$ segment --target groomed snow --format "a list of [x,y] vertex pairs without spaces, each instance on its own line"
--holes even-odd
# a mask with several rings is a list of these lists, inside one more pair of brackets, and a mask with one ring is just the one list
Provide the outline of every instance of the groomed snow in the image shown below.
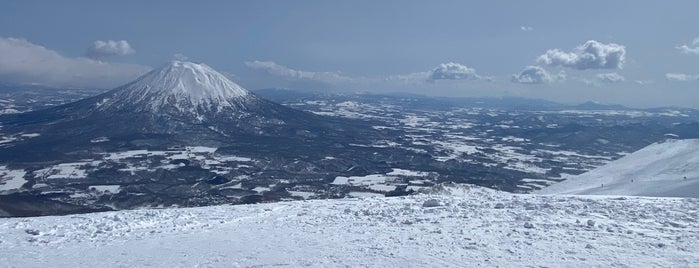
[[642,149],[594,170],[565,180],[542,189],[537,192],[542,194],[625,195],[679,197],[690,197],[699,198],[699,156],[699,139],[690,139],[686,140],[669,140],[665,142],[652,144]]
[[141,210],[49,217],[0,219],[0,262],[3,267],[345,267],[658,267],[696,267],[699,262],[699,199],[587,196],[548,196],[512,194],[461,186],[434,193],[392,198],[352,198],[337,200],[321,200],[180,209]]

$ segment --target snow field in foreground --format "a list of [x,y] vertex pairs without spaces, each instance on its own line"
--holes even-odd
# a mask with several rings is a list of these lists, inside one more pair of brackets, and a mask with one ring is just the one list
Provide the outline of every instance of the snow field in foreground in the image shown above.
[[125,211],[50,217],[0,219],[0,263],[6,267],[184,267],[305,266],[324,267],[344,266],[403,267],[407,266],[452,267],[536,266],[563,267],[597,266],[610,267],[697,267],[699,263],[699,199],[596,196],[549,196],[510,194],[481,188],[460,186],[446,188],[437,192],[404,197],[301,201],[248,205],[174,209]]

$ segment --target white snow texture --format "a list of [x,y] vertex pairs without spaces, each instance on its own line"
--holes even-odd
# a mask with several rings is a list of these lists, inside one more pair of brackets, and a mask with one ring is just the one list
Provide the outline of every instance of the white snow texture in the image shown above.
[[699,139],[688,139],[686,140],[670,140],[660,143],[656,143],[642,149],[594,170],[568,179],[539,190],[539,194],[564,194],[585,195],[589,194],[604,195],[623,195],[646,196],[675,197],[690,197],[699,198]]
[[699,199],[634,197],[566,196],[511,194],[477,187],[451,186],[433,192],[404,197],[298,201],[249,205],[172,209],[123,211],[66,216],[0,219],[0,263],[4,267],[304,267],[637,267],[697,267],[699,263]]

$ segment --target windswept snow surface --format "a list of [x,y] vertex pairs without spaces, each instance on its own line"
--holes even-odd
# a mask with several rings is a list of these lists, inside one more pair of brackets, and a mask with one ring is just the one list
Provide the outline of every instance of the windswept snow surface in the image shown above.
[[577,176],[571,177],[564,181],[552,185],[539,191],[540,194],[608,195],[662,196],[667,197],[690,197],[699,198],[699,139],[689,139],[685,140],[669,140],[665,142],[652,144],[642,149],[594,170]]
[[504,193],[476,187],[455,186],[425,194],[390,198],[368,198],[301,201],[248,205],[174,209],[123,211],[66,216],[0,219],[0,262],[3,267],[298,267],[304,266],[319,267],[512,267],[699,267],[699,199],[589,196],[546,196]]

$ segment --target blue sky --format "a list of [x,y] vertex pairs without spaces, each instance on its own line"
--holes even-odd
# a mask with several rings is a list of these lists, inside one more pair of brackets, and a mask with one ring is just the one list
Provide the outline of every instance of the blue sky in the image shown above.
[[322,1],[0,1],[0,81],[15,83],[36,83],[62,87],[112,87],[126,82],[149,70],[176,58],[205,63],[226,74],[248,89],[275,87],[334,91],[401,92],[443,96],[513,96],[546,99],[571,103],[589,100],[643,107],[672,105],[699,108],[699,5],[697,1]]

